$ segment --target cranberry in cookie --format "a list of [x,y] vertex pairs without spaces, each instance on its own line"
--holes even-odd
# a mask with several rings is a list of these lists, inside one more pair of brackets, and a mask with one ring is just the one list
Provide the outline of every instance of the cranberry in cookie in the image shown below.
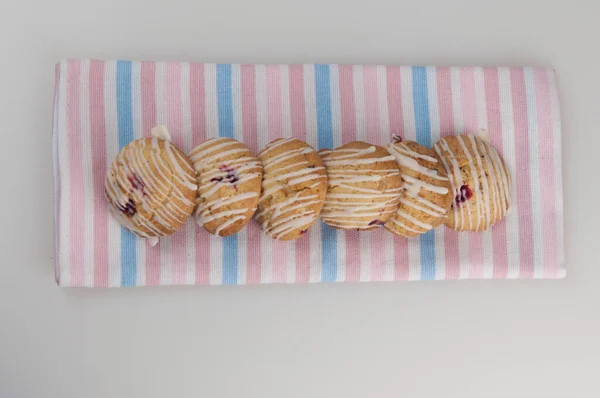
[[452,194],[454,198],[452,206],[444,222],[446,226],[458,231],[483,231],[503,218],[510,207],[511,193],[510,176],[504,161],[495,149],[487,141],[472,135],[459,135],[446,137],[438,141],[434,147],[449,177]]
[[335,228],[351,230],[369,230],[377,228],[385,224],[390,218],[396,209],[400,201],[402,180],[396,160],[385,148],[359,141],[355,141],[339,147],[334,150],[320,152],[326,168],[329,182],[324,206],[321,215],[322,221]]
[[327,190],[327,178],[324,165],[321,158],[311,146],[304,142],[296,139],[289,138],[273,140],[258,155],[263,164],[264,174],[262,186],[263,190],[259,202],[256,218],[265,233],[275,239],[282,240],[291,240],[301,238],[317,219],[321,211]]
[[387,230],[399,236],[410,237],[422,234],[440,225],[444,220],[453,201],[450,183],[441,161],[434,150],[420,145],[415,142],[409,141],[402,142],[398,137],[391,143],[386,145],[386,149],[394,156],[399,166],[403,183],[402,188],[402,195],[399,206],[385,226]]
[[153,138],[144,138],[133,141],[123,147],[111,165],[107,173],[105,183],[105,196],[109,204],[109,210],[119,223],[140,237],[148,238],[152,244],[156,244],[158,237],[172,234],[185,223],[193,212],[197,186],[190,160],[181,150],[172,144],[167,130],[159,125],[152,130]]
[[212,234],[224,237],[237,233],[247,225],[256,210],[261,190],[261,181],[263,173],[262,164],[247,146],[242,143],[230,138],[215,138],[206,141],[194,148],[190,154],[198,183],[197,209],[195,215],[196,223]]

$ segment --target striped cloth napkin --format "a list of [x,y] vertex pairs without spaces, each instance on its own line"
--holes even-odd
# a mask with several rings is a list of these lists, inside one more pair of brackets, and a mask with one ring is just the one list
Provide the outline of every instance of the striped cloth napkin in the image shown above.
[[[66,60],[57,65],[53,138],[56,214],[55,247],[56,277],[60,286],[104,287],[185,284],[238,284],[377,281],[480,278],[559,278],[565,276],[563,245],[563,199],[561,169],[561,135],[558,99],[554,71],[534,68],[423,67],[320,65],[247,65],[113,61]],[[151,127],[160,123],[169,127],[174,143],[187,152],[207,138],[222,136],[237,138],[256,152],[277,137],[296,137],[317,148],[333,148],[355,139],[377,144],[388,144],[393,133],[429,146],[447,134],[488,132],[491,141],[505,159],[512,174],[516,203],[506,218],[485,233],[456,232],[442,227],[414,239],[397,238],[382,229],[369,233],[336,231],[322,223],[314,226],[305,237],[294,242],[277,242],[262,234],[254,221],[240,233],[226,238],[213,237],[190,221],[172,237],[162,238],[155,248],[119,226],[108,214],[103,192],[105,172],[120,148],[132,140],[149,135]]]

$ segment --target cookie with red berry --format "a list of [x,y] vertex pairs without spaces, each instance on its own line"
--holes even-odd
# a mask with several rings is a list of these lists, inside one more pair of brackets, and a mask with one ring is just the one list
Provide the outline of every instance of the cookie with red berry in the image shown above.
[[402,182],[399,168],[394,157],[383,147],[360,141],[353,141],[330,151],[324,151],[320,152],[327,171],[329,182],[327,195],[321,217],[324,222],[335,228],[350,230],[371,230],[381,227],[390,219],[399,204]]
[[196,223],[212,234],[224,237],[237,233],[247,225],[256,210],[261,190],[261,182],[263,171],[261,162],[245,144],[230,138],[214,138],[206,141],[194,148],[190,153],[198,183],[197,209],[195,215]]
[[263,231],[272,238],[280,240],[291,240],[301,238],[317,219],[321,211],[327,190],[327,178],[324,165],[320,157],[313,147],[302,141],[296,139],[289,138],[273,140],[258,155],[263,164],[264,174],[262,185],[262,192],[256,217]]
[[402,194],[399,205],[390,220],[386,222],[385,227],[388,231],[400,236],[409,237],[420,235],[440,225],[446,216],[453,200],[450,183],[441,161],[434,150],[423,146],[411,141],[403,141],[395,135],[393,142],[385,146],[389,153],[394,156],[400,169],[402,180]]
[[144,138],[133,141],[123,147],[111,165],[107,173],[105,183],[105,194],[111,214],[125,227],[140,237],[148,238],[152,245],[156,244],[158,237],[172,234],[188,220],[194,210],[197,185],[191,162],[181,150],[172,144],[167,130],[162,126],[152,129],[153,138]]
[[503,218],[510,207],[511,193],[511,188],[510,176],[504,161],[495,149],[485,140],[477,136],[469,135],[448,136],[435,143],[434,149],[441,159],[450,180],[451,189],[454,197],[453,204],[444,223],[448,227],[458,231],[483,231]]

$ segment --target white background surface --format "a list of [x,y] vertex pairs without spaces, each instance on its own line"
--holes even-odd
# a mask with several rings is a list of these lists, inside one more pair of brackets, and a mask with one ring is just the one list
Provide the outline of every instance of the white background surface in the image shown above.
[[[293,2],[281,0],[163,0],[38,0],[26,2],[4,1],[0,7],[0,112],[2,124],[0,158],[0,397],[419,397],[600,397],[600,262],[598,252],[598,150],[600,142],[600,54],[598,50],[600,3],[596,0],[457,0],[308,0]],[[52,255],[53,237],[51,152],[50,139],[55,61],[62,57],[79,57],[226,62],[342,62],[347,63],[527,65],[553,67],[557,70],[562,111],[568,277],[559,281],[481,281],[229,287],[144,288],[111,290],[60,290],[54,284]]]

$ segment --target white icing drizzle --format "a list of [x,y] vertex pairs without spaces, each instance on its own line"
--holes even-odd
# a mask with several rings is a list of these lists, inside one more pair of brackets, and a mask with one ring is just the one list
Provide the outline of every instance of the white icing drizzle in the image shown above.
[[147,239],[150,245],[151,246],[153,247],[157,245],[158,243],[158,237],[148,237]]
[[409,187],[405,188],[409,193],[414,190],[414,195],[410,196],[414,196],[419,193],[421,189],[423,189],[439,194],[444,195],[448,193],[449,191],[447,187],[443,187],[429,183],[413,177],[409,175],[402,175],[403,178],[406,182]]
[[218,235],[226,228],[234,224],[239,221],[245,220],[247,216],[236,216],[219,225],[215,231],[215,234]]
[[472,198],[459,203],[455,200],[452,206],[454,214],[454,229],[461,230],[467,229],[477,231],[484,230],[504,217],[509,207],[510,190],[509,179],[502,160],[495,149],[485,140],[479,137],[470,135],[462,135],[455,138],[462,153],[454,153],[448,143],[447,139],[440,140],[434,147],[438,155],[442,158],[443,164],[450,178],[453,194],[457,197],[461,195],[461,187],[467,184],[463,181],[457,157],[463,157],[469,160],[467,167],[473,182],[469,188],[472,193]]
[[262,158],[266,157],[267,154],[271,151],[281,146],[294,141],[296,140],[293,138],[287,138],[285,139],[281,139],[272,141],[266,145],[264,149],[261,151],[260,156]]
[[[381,162],[386,161],[393,161],[396,159],[392,156],[385,156],[383,157],[376,158],[354,159],[352,160],[352,164],[356,165],[357,164],[372,164]],[[348,162],[345,160],[332,160],[327,162],[327,166],[339,166],[348,165]]]
[[106,198],[114,206],[109,209],[119,223],[138,235],[149,239],[151,244],[156,244],[157,237],[171,234],[186,221],[193,209],[194,203],[185,196],[192,196],[197,189],[193,171],[185,157],[170,142],[170,134],[164,126],[158,126],[152,129],[153,138],[139,139],[131,142],[120,151],[109,169],[105,183]]
[[[403,155],[404,160],[416,159],[420,159],[432,163],[437,163],[437,159],[428,155],[422,154],[412,150],[404,143],[399,143],[395,144],[390,144],[386,147],[391,154],[397,156],[396,154],[399,153]],[[393,148],[393,153],[389,150]],[[429,169],[424,168],[428,171]]]
[[[387,220],[398,205],[401,194],[401,186],[383,190],[375,188],[391,178],[400,177],[400,171],[395,165],[395,159],[392,155],[377,156],[377,146],[369,145],[363,148],[339,148],[333,151],[324,151],[320,152],[327,170],[329,181],[328,194],[321,215],[323,221],[332,226],[348,229],[371,229],[375,226],[380,226],[382,220]],[[394,162],[384,169],[377,169],[376,165],[387,162]],[[362,165],[373,165],[366,167]]]
[[166,126],[162,125],[157,125],[151,129],[151,136],[157,138],[169,141],[172,141],[171,135]]
[[308,175],[292,179],[288,181],[289,186],[290,185],[295,185],[300,184],[304,182],[313,180],[318,179],[327,179],[327,175],[322,175],[315,177],[315,176],[311,174],[312,175]]
[[281,153],[271,158],[266,158],[264,152],[260,155],[262,159],[265,159],[263,163],[265,170],[275,168],[276,165],[298,156],[299,155],[309,154],[315,150],[311,147],[305,148],[307,147],[303,147],[297,149]]
[[222,199],[220,198],[206,203],[205,206],[210,208],[212,211],[219,208],[230,204],[248,199],[259,196],[259,192],[247,192],[245,193],[241,193],[237,195],[232,196],[227,199]]
[[511,204],[510,178],[506,171],[504,162],[496,150],[488,142],[482,142],[481,144],[487,154],[491,159],[492,166],[495,172],[495,177],[500,176],[500,180],[497,184],[500,191],[499,195],[502,202],[501,210],[499,212],[499,220],[510,210]]
[[478,131],[478,135],[481,140],[487,142],[485,143],[490,143],[490,139],[489,134],[487,130],[482,128]]
[[[264,167],[264,174],[262,184],[263,191],[259,200],[258,211],[255,215],[265,233],[275,239],[285,239],[288,234],[307,229],[314,223],[320,213],[320,206],[314,206],[323,202],[313,191],[308,191],[320,186],[325,190],[327,177],[323,166],[317,165],[310,165],[305,155],[316,152],[313,148],[300,141],[291,138],[273,141],[267,145],[259,155]],[[284,200],[278,199],[273,199],[273,195],[281,191],[287,196]],[[281,151],[281,147],[286,144],[294,144],[294,149]],[[316,181],[306,187],[300,184]],[[285,162],[292,162],[288,165],[281,165]],[[274,149],[278,149],[282,152],[277,153]]]
[[[477,215],[476,220],[477,223],[475,227],[475,231],[478,231],[482,216],[480,209],[482,200],[478,175],[478,172],[473,161],[472,162],[473,157],[464,143],[463,139],[460,135],[456,137],[459,144],[465,156],[471,160],[468,163],[470,170],[471,176],[473,176],[473,180],[474,188],[472,191],[475,197],[475,206]],[[469,229],[472,230],[473,228],[473,218],[471,213],[469,211]]]
[[[347,198],[354,199],[369,199],[367,200],[373,199],[373,195],[362,194],[348,193],[342,193],[336,194],[334,193],[330,193],[327,195],[327,199],[332,198],[336,198],[343,199]],[[382,198],[387,198],[388,200],[399,196],[399,194],[379,194],[378,196]]]
[[[430,223],[421,221],[405,211],[405,207],[409,207],[426,214],[428,219],[432,217],[436,220],[446,214],[446,210],[423,196],[428,192],[443,196],[450,193],[446,185],[447,177],[438,174],[437,170],[421,164],[421,160],[435,165],[439,162],[437,158],[415,151],[403,142],[397,142],[386,145],[386,149],[394,156],[400,168],[403,181],[403,196],[400,201],[401,205],[396,211],[388,227],[395,225],[407,231],[420,234],[428,231],[434,227]],[[435,180],[436,184],[424,181],[422,176]],[[406,169],[415,172],[414,176],[408,173]],[[397,228],[392,228],[395,232]]]
[[411,232],[419,234],[420,234],[424,231],[420,231],[412,228],[400,221],[395,218],[397,217],[394,217],[389,220],[392,222],[392,223],[398,225],[399,227]]
[[[257,190],[248,190],[248,182],[262,178],[262,164],[245,145],[231,138],[220,137],[208,140],[197,146],[191,151],[191,156],[198,179],[199,186],[198,193],[198,205],[195,215],[195,219],[198,225],[204,227],[209,223],[216,222],[209,231],[214,230],[214,234],[219,235],[226,229],[237,223],[241,222],[240,228],[245,225],[244,221],[248,221],[255,210],[258,202],[259,194]],[[229,208],[232,204],[235,208]]]
[[402,218],[403,218],[411,222],[426,231],[430,230],[432,227],[432,225],[425,223],[422,222],[417,219],[409,214],[399,209],[397,211],[396,209],[396,214]]
[[417,159],[421,159],[433,163],[437,163],[437,159],[411,150],[405,143],[401,143],[399,144],[391,144],[385,147],[395,158],[398,164],[402,167],[408,168],[420,174],[426,175],[431,178],[446,181],[449,179],[443,176],[438,175],[437,170],[428,168],[419,164]]
[[[446,158],[443,154],[443,152],[448,146],[446,142],[442,139],[434,145],[434,149],[436,153],[440,158],[449,178],[451,186],[451,190],[454,195],[458,192],[457,184],[462,180],[460,170],[457,163],[455,158],[451,158],[450,165],[447,161]],[[451,208],[453,212],[453,218],[455,221],[455,230],[457,225],[458,219],[458,214],[457,207],[453,204]],[[463,209],[460,206],[461,218]],[[459,189],[461,185],[458,185]],[[460,181],[457,181],[458,178]]]

